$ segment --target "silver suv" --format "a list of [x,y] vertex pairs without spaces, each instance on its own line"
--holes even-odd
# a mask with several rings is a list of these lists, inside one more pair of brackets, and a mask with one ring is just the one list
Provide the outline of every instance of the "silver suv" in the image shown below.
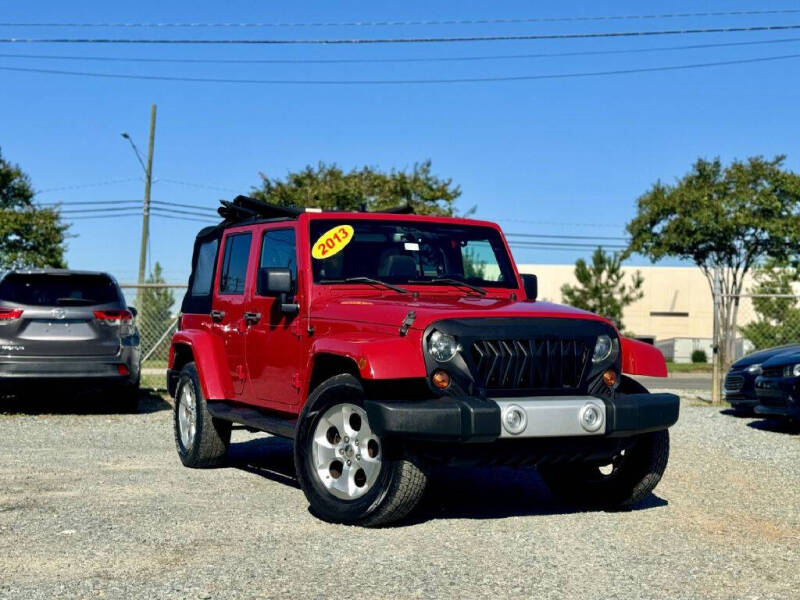
[[135,410],[138,394],[140,371],[139,335],[135,323],[135,309],[128,307],[117,283],[110,275],[104,273],[55,269],[21,270],[0,273],[0,392],[10,392],[37,384],[68,384],[83,390],[103,389],[117,410]]

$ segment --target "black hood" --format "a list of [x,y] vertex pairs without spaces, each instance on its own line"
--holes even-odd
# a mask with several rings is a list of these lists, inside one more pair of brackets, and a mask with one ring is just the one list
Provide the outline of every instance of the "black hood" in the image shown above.
[[[762,364],[769,360],[770,362],[778,357],[782,357],[786,354],[793,354],[800,353],[800,344],[791,344],[762,350],[754,352],[736,361],[732,366],[734,368],[744,368],[753,364]],[[774,363],[775,364],[785,364],[784,362]]]

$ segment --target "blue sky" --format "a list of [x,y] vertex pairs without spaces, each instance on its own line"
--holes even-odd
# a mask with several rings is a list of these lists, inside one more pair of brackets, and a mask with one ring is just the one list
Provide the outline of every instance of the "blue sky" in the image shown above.
[[[451,177],[463,190],[459,208],[477,207],[477,216],[499,221],[508,232],[554,235],[621,236],[639,195],[657,179],[670,181],[684,173],[698,156],[730,158],[784,153],[791,169],[800,171],[799,58],[710,68],[596,77],[436,85],[351,86],[222,84],[108,79],[49,74],[0,71],[0,146],[6,158],[21,165],[31,176],[43,202],[141,199],[141,169],[120,132],[128,131],[143,152],[146,148],[150,103],[158,104],[153,200],[211,206],[259,183],[259,170],[275,177],[318,161],[335,162],[346,168],[368,164],[384,169],[405,168],[429,157],[438,176]],[[403,45],[321,46],[215,46],[0,44],[0,54],[157,58],[296,59],[433,58],[642,49],[769,40],[795,40],[768,44],[615,54],[476,61],[351,64],[182,64],[43,59],[0,56],[0,66],[141,75],[266,79],[420,79],[540,75],[670,66],[800,54],[800,30],[630,38]],[[800,8],[800,2],[493,2],[407,2],[400,4],[355,2],[140,2],[135,4],[38,2],[6,4],[0,22],[35,22],[294,22],[559,17]],[[231,28],[110,28],[0,27],[0,37],[307,38],[402,37],[620,31],[800,24],[800,14],[787,14],[477,25]],[[137,216],[73,221],[68,256],[70,267],[111,270],[122,281],[135,280],[141,222]],[[160,260],[170,281],[185,282],[193,237],[201,223],[153,218],[150,261]],[[515,259],[525,263],[570,263],[590,250],[515,250]],[[88,187],[69,187],[118,180],[128,182]]]

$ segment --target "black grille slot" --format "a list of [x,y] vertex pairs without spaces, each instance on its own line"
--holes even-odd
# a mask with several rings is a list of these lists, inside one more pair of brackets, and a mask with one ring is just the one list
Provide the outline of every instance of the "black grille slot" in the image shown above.
[[745,379],[742,375],[734,374],[728,374],[725,380],[724,387],[726,391],[737,392],[741,390],[744,384]]
[[589,358],[589,345],[583,340],[557,338],[543,339],[517,339],[479,340],[472,343],[470,352],[476,380],[483,388],[499,390],[532,389],[569,390],[580,388],[586,364]]

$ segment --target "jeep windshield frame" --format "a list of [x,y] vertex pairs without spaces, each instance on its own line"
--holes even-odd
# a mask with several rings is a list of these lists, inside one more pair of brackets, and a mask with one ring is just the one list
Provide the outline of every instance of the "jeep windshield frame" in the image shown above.
[[[441,279],[453,279],[473,287],[515,289],[519,287],[515,269],[502,236],[498,230],[489,226],[419,220],[350,218],[343,216],[333,218],[316,218],[309,221],[309,237],[313,283],[321,285],[355,285],[359,281],[345,281],[365,277],[396,285],[428,286],[442,289]],[[352,239],[319,258],[314,256],[314,249],[322,244],[322,238],[334,228],[352,226]]]

